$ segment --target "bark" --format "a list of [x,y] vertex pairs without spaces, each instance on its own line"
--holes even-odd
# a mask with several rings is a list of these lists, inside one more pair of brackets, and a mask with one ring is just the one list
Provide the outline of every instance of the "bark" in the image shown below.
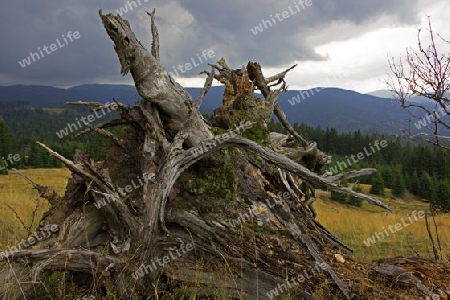
[[[141,299],[150,295],[167,299],[182,287],[188,295],[211,297],[222,295],[242,299],[261,299],[277,288],[281,294],[300,295],[305,299],[315,299],[318,293],[324,297],[352,298],[356,295],[350,278],[346,278],[359,263],[351,255],[351,250],[316,221],[312,204],[316,199],[314,186],[349,194],[390,211],[389,207],[374,197],[358,193],[339,184],[343,180],[371,174],[377,170],[367,169],[326,177],[320,175],[321,168],[331,161],[330,157],[296,133],[287,121],[277,102],[286,87],[284,76],[295,66],[266,79],[258,63],[252,62],[239,69],[230,69],[224,59],[212,65],[203,90],[195,102],[159,63],[159,37],[155,22],[155,11],[150,13],[153,41],[150,53],[138,41],[126,20],[100,11],[100,17],[117,53],[124,75],[130,71],[142,100],[132,108],[115,101],[120,119],[89,127],[81,134],[96,133],[113,142],[103,162],[93,162],[88,155],[78,152],[71,161],[39,143],[50,155],[61,161],[72,173],[64,196],[56,198],[47,193],[40,193],[51,201],[52,207],[42,218],[40,225],[59,224],[59,234],[39,243],[39,250],[21,250],[7,255],[7,265],[0,274],[0,295],[7,297],[36,297],[38,281],[54,271],[68,271],[71,275],[88,274],[96,284],[92,294],[116,298]],[[215,111],[210,123],[204,120],[198,109],[214,78],[226,85],[222,106]],[[271,135],[265,127],[272,113],[277,114],[290,136]],[[126,124],[120,140],[104,128]],[[291,278],[316,269],[307,280],[292,284]],[[341,265],[335,261],[335,253],[347,258],[347,265]],[[74,104],[104,108],[103,103],[78,103]],[[92,288],[89,283],[74,280],[84,290]],[[289,192],[291,199],[280,197],[280,192]],[[254,89],[260,90],[264,98],[256,98]],[[292,139],[298,139],[300,146],[292,147]]]

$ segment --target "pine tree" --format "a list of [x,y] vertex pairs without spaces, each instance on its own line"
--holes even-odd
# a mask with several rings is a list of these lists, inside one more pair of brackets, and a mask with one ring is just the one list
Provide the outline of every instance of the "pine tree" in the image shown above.
[[435,194],[434,192],[432,203],[439,207],[440,207],[445,210],[450,210],[450,186],[449,182],[443,180],[436,182]]
[[8,128],[5,124],[2,118],[0,116],[0,175],[7,175],[8,171],[5,163],[3,159],[3,157],[7,157],[9,153],[10,154],[11,154],[13,142],[13,138],[11,134],[9,134]]
[[331,200],[341,203],[345,204],[347,203],[348,195],[344,193],[340,193],[332,191],[331,192]]
[[376,195],[383,196],[386,194],[384,193],[385,185],[383,179],[380,173],[378,172],[373,176],[372,181],[372,185],[370,191],[370,193]]
[[[352,196],[351,195],[348,201],[348,204],[359,207],[362,207],[363,203],[363,200],[359,198]],[[358,184],[354,189],[355,192],[362,193],[364,192],[361,186]]]
[[8,171],[3,160],[3,158],[2,160],[0,156],[0,175],[8,175]]
[[430,200],[431,200],[433,191],[433,183],[431,178],[427,172],[423,171],[419,179],[418,188],[418,196],[425,199]]
[[397,197],[402,197],[405,195],[406,187],[405,181],[402,174],[399,169],[395,168],[393,172],[392,190],[392,194]]
[[35,141],[31,142],[30,152],[28,158],[28,165],[32,167],[33,168],[45,168],[46,164],[45,162],[48,157],[43,149],[37,145]]
[[385,187],[388,188],[392,188],[392,186],[394,179],[394,174],[390,166],[384,166],[381,170],[381,175],[385,184]]
[[418,178],[416,170],[414,170],[414,171],[410,178],[409,182],[409,186],[408,186],[410,193],[415,194],[413,195],[418,195],[419,187],[419,178]]
[[3,120],[0,115],[0,155],[4,156],[12,153],[14,144],[15,144],[14,138],[9,132],[9,128],[5,125],[4,120]]
[[[343,193],[339,193],[337,192],[331,191],[331,200],[341,203],[346,204],[348,201],[348,195]],[[348,186],[348,184],[347,182],[343,182],[342,185],[346,187]]]

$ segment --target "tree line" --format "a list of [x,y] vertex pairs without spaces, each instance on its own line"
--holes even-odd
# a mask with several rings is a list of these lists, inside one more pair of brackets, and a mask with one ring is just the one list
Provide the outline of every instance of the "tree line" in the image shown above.
[[[402,198],[407,190],[411,193],[430,202],[435,207],[450,211],[450,152],[445,149],[431,146],[427,143],[411,140],[407,138],[403,139],[398,136],[388,136],[381,134],[362,134],[359,129],[353,132],[339,133],[333,128],[323,129],[319,126],[314,128],[305,124],[293,123],[294,129],[306,139],[317,142],[319,149],[333,156],[332,166],[337,161],[345,161],[352,154],[357,154],[370,144],[374,145],[375,141],[388,140],[388,146],[349,166],[345,171],[363,168],[374,168],[378,170],[375,174],[358,178],[359,183],[371,185],[370,193],[381,196],[385,196],[385,188],[392,189],[393,196]],[[347,195],[337,195],[333,193],[332,198],[337,201],[360,206],[361,202],[356,199],[345,198]],[[268,125],[270,131],[285,133],[281,124],[272,120]],[[326,166],[323,171],[326,172]]]
[[[338,133],[333,127],[324,129],[319,126],[314,128],[305,124],[293,123],[294,129],[306,139],[317,142],[319,149],[333,156],[333,161],[330,166],[339,161],[344,161],[352,154],[357,154],[377,140],[389,140],[389,145],[381,150],[375,152],[354,164],[348,166],[346,171],[363,168],[375,168],[379,171],[373,175],[359,178],[360,183],[372,185],[371,194],[385,196],[385,188],[391,189],[394,196],[403,197],[407,189],[413,194],[429,201],[434,205],[450,211],[450,153],[446,150],[395,136],[387,136],[375,133],[363,135],[359,129],[353,132]],[[72,158],[76,148],[90,153],[95,161],[103,160],[111,142],[95,134],[89,134],[73,140],[74,133],[62,139],[56,137],[55,132],[67,125],[60,120],[69,116],[71,120],[87,111],[67,111],[59,115],[51,114],[42,110],[37,113],[40,118],[32,117],[32,120],[47,118],[46,126],[35,124],[37,130],[22,131],[27,126],[20,126],[20,120],[28,120],[32,114],[28,109],[23,109],[26,103],[17,103],[8,109],[16,109],[15,113],[8,114],[9,122],[16,128],[12,132],[6,125],[4,121],[0,116],[0,174],[7,174],[8,170],[5,166],[5,160],[9,154],[19,154],[22,160],[7,167],[24,168],[58,168],[62,167],[60,162],[47,154],[35,141],[41,141],[65,157]],[[285,133],[284,129],[281,124],[272,120],[268,125],[270,131]],[[355,205],[362,204],[356,199],[339,199],[339,195],[332,195],[335,200]],[[118,127],[111,130],[116,136],[120,136],[122,128]]]
[[[52,149],[68,159],[72,159],[76,148],[89,153],[96,162],[105,158],[107,149],[111,146],[111,142],[95,134],[88,134],[73,140],[74,133],[62,139],[56,137],[50,138],[43,135],[37,135],[33,132],[29,131],[24,135],[15,136],[5,124],[5,122],[0,116],[0,174],[8,174],[8,169],[15,168],[59,168],[63,167],[60,161],[48,155],[46,151],[36,144],[36,141],[43,142]],[[14,155],[16,154],[20,155],[20,161],[10,165],[7,159],[8,155]],[[118,137],[121,133],[121,126],[110,130]],[[9,168],[5,168],[5,160]],[[57,131],[52,130],[53,134]]]

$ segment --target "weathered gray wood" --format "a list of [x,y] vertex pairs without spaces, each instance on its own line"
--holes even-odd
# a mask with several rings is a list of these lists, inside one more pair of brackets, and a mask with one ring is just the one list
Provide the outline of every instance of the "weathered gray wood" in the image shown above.
[[[115,101],[120,119],[90,127],[82,133],[95,132],[113,141],[104,161],[95,163],[83,155],[71,161],[39,143],[51,155],[63,162],[73,174],[64,197],[55,202],[40,223],[61,223],[59,235],[37,245],[50,249],[18,251],[9,258],[15,263],[11,270],[19,270],[21,264],[26,259],[35,280],[45,270],[61,270],[65,259],[69,257],[68,271],[86,273],[97,271],[105,272],[99,283],[109,294],[120,298],[139,299],[154,293],[160,275],[165,274],[185,284],[211,284],[208,274],[214,274],[214,267],[226,269],[231,273],[222,285],[234,294],[242,292],[251,299],[260,298],[278,284],[285,282],[288,275],[314,263],[330,265],[330,256],[318,250],[329,246],[344,251],[348,249],[316,221],[302,202],[283,199],[273,194],[273,189],[287,190],[299,201],[307,192],[297,185],[295,176],[312,185],[358,197],[390,211],[389,207],[374,197],[357,193],[340,185],[342,180],[372,173],[372,169],[351,172],[328,177],[321,176],[318,171],[328,160],[328,156],[317,149],[316,144],[304,140],[287,121],[277,102],[279,97],[286,89],[285,76],[294,66],[276,75],[265,78],[258,63],[249,63],[246,68],[231,70],[224,59],[212,66],[200,95],[195,104],[189,95],[159,63],[159,40],[154,11],[150,15],[153,41],[150,54],[142,45],[132,31],[129,22],[118,16],[99,14],[103,24],[115,47],[124,75],[130,71],[142,100],[134,108]],[[227,137],[218,142],[211,129],[198,110],[204,96],[212,85],[213,78],[227,85],[222,108],[225,116],[233,116],[237,99],[250,103],[258,115],[242,113],[252,125],[260,126],[254,131],[262,136],[259,144],[241,136]],[[203,198],[200,203],[188,195],[193,192],[179,182],[188,171],[194,179],[198,175],[191,169],[200,166],[202,161],[218,159],[235,174],[240,174],[235,193],[221,213],[213,212],[222,202],[214,202],[218,196],[211,194],[213,205]],[[136,269],[165,254],[166,245],[175,245],[190,240],[196,249],[163,270],[136,280],[131,275]],[[302,144],[300,148],[291,148],[285,143],[271,150],[263,134],[269,135],[265,126],[274,111],[289,133]],[[247,204],[258,211],[253,217],[240,223],[240,236],[221,219],[248,209]],[[332,278],[333,292],[349,299],[350,290],[330,266],[315,282]],[[286,245],[276,237],[282,250],[275,252],[259,239],[268,241],[282,232]],[[106,132],[103,128],[126,123],[121,139]],[[296,290],[306,299],[314,299],[313,295],[301,289],[305,287],[315,290],[306,283]],[[212,263],[204,270],[198,271],[196,259],[204,259]],[[289,253],[292,264],[288,268],[285,255],[292,245],[299,251]],[[193,150],[212,142],[216,145],[194,155]],[[187,277],[185,272],[176,272],[181,265],[198,276]],[[255,231],[259,223],[251,223],[256,219],[261,221],[267,231]],[[310,165],[302,159],[304,154],[313,157],[314,163]],[[255,98],[254,91],[255,86],[264,95],[264,99]],[[0,272],[0,283],[11,280],[11,274],[3,276]],[[74,102],[75,104],[101,107],[99,103]],[[12,292],[16,295],[28,293],[15,286]],[[103,206],[96,208],[105,196],[111,200]],[[80,246],[89,250],[66,249]],[[267,178],[276,178],[273,183],[267,183]],[[216,177],[206,184],[215,185]],[[306,201],[315,199],[313,192]],[[237,194],[244,195],[247,199],[240,199]],[[250,238],[255,239],[252,245],[248,244]],[[283,259],[287,267],[279,265]],[[219,131],[233,128],[215,128]],[[256,201],[266,201],[265,206]],[[140,179],[140,186],[133,186]],[[177,189],[186,195],[178,195]],[[239,286],[231,285],[239,281]]]
[[104,137],[112,141],[115,145],[124,149],[126,149],[126,147],[121,144],[118,138],[115,137],[115,135],[108,131],[94,126],[89,124],[85,124],[90,130],[95,132]]
[[[129,71],[133,77],[136,87],[140,95],[144,100],[156,104],[162,113],[167,116],[167,125],[169,133],[174,135],[177,131],[181,129],[190,114],[193,110],[193,103],[189,94],[175,81],[171,77],[166,69],[159,64],[159,57],[152,56],[141,44],[132,31],[128,22],[124,20],[119,16],[113,16],[112,14],[104,15],[100,11],[99,13],[106,31],[115,44],[115,50],[122,66],[121,73],[125,76]],[[196,134],[189,137],[187,141],[191,146],[197,144],[200,140],[208,137],[208,131],[206,126],[202,122],[198,122],[196,128]],[[159,42],[155,42],[155,36],[158,33],[152,30],[154,41],[153,53],[158,53],[156,49]],[[154,25],[154,17],[152,21]]]
[[427,296],[432,297],[432,299],[440,299],[440,297],[432,292],[425,286],[422,283],[418,278],[406,270],[402,268],[395,266],[387,264],[381,264],[375,267],[370,274],[372,280],[381,280],[386,282],[394,286],[398,286],[404,289],[410,289],[415,287]]
[[[349,188],[346,188],[339,185],[339,178],[330,179],[322,177],[284,156],[278,154],[272,150],[267,148],[263,148],[254,142],[241,137],[233,137],[217,147],[216,149],[234,146],[246,149],[254,153],[259,155],[269,162],[274,164],[292,173],[309,182],[329,189],[329,190],[348,194],[364,200],[374,205],[380,206],[390,212],[392,212],[390,208],[375,197],[355,192]],[[362,171],[361,174],[372,174],[369,172],[373,172],[373,169],[366,169],[366,171]],[[353,172],[350,176],[354,176]],[[205,154],[201,155],[205,157]]]
[[209,74],[206,80],[203,88],[195,102],[195,108],[198,109],[200,108],[202,101],[204,97],[207,93],[211,87],[215,75],[214,68],[213,68]]
[[151,52],[152,56],[159,62],[160,61],[159,48],[159,35],[157,27],[155,21],[155,16],[156,10],[155,8],[152,12],[152,13],[147,12],[147,13],[151,18],[151,25],[152,39],[153,37]]

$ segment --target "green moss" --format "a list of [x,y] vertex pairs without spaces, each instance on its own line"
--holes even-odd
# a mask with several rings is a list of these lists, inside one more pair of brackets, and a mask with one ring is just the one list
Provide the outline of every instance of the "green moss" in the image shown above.
[[211,127],[211,132],[215,135],[219,135],[225,133],[226,131],[225,129],[218,127]]
[[257,101],[256,103],[257,98],[250,97],[247,95],[238,95],[234,101],[233,104],[233,108],[239,112],[240,111],[247,111],[251,109],[253,109],[258,106]]
[[[204,202],[204,199],[216,199],[212,201],[217,201],[226,203],[230,200],[235,199],[238,185],[238,178],[234,171],[234,167],[237,166],[236,155],[235,150],[231,149],[227,149],[219,152],[214,156],[203,159],[191,167],[188,172],[183,173],[180,177],[179,180],[181,184],[188,192],[196,197],[200,202]],[[205,203],[206,206],[215,207],[210,203]]]
[[265,146],[269,144],[269,132],[267,128],[260,122],[259,122],[255,124],[250,128],[243,133],[243,136],[261,145]]

